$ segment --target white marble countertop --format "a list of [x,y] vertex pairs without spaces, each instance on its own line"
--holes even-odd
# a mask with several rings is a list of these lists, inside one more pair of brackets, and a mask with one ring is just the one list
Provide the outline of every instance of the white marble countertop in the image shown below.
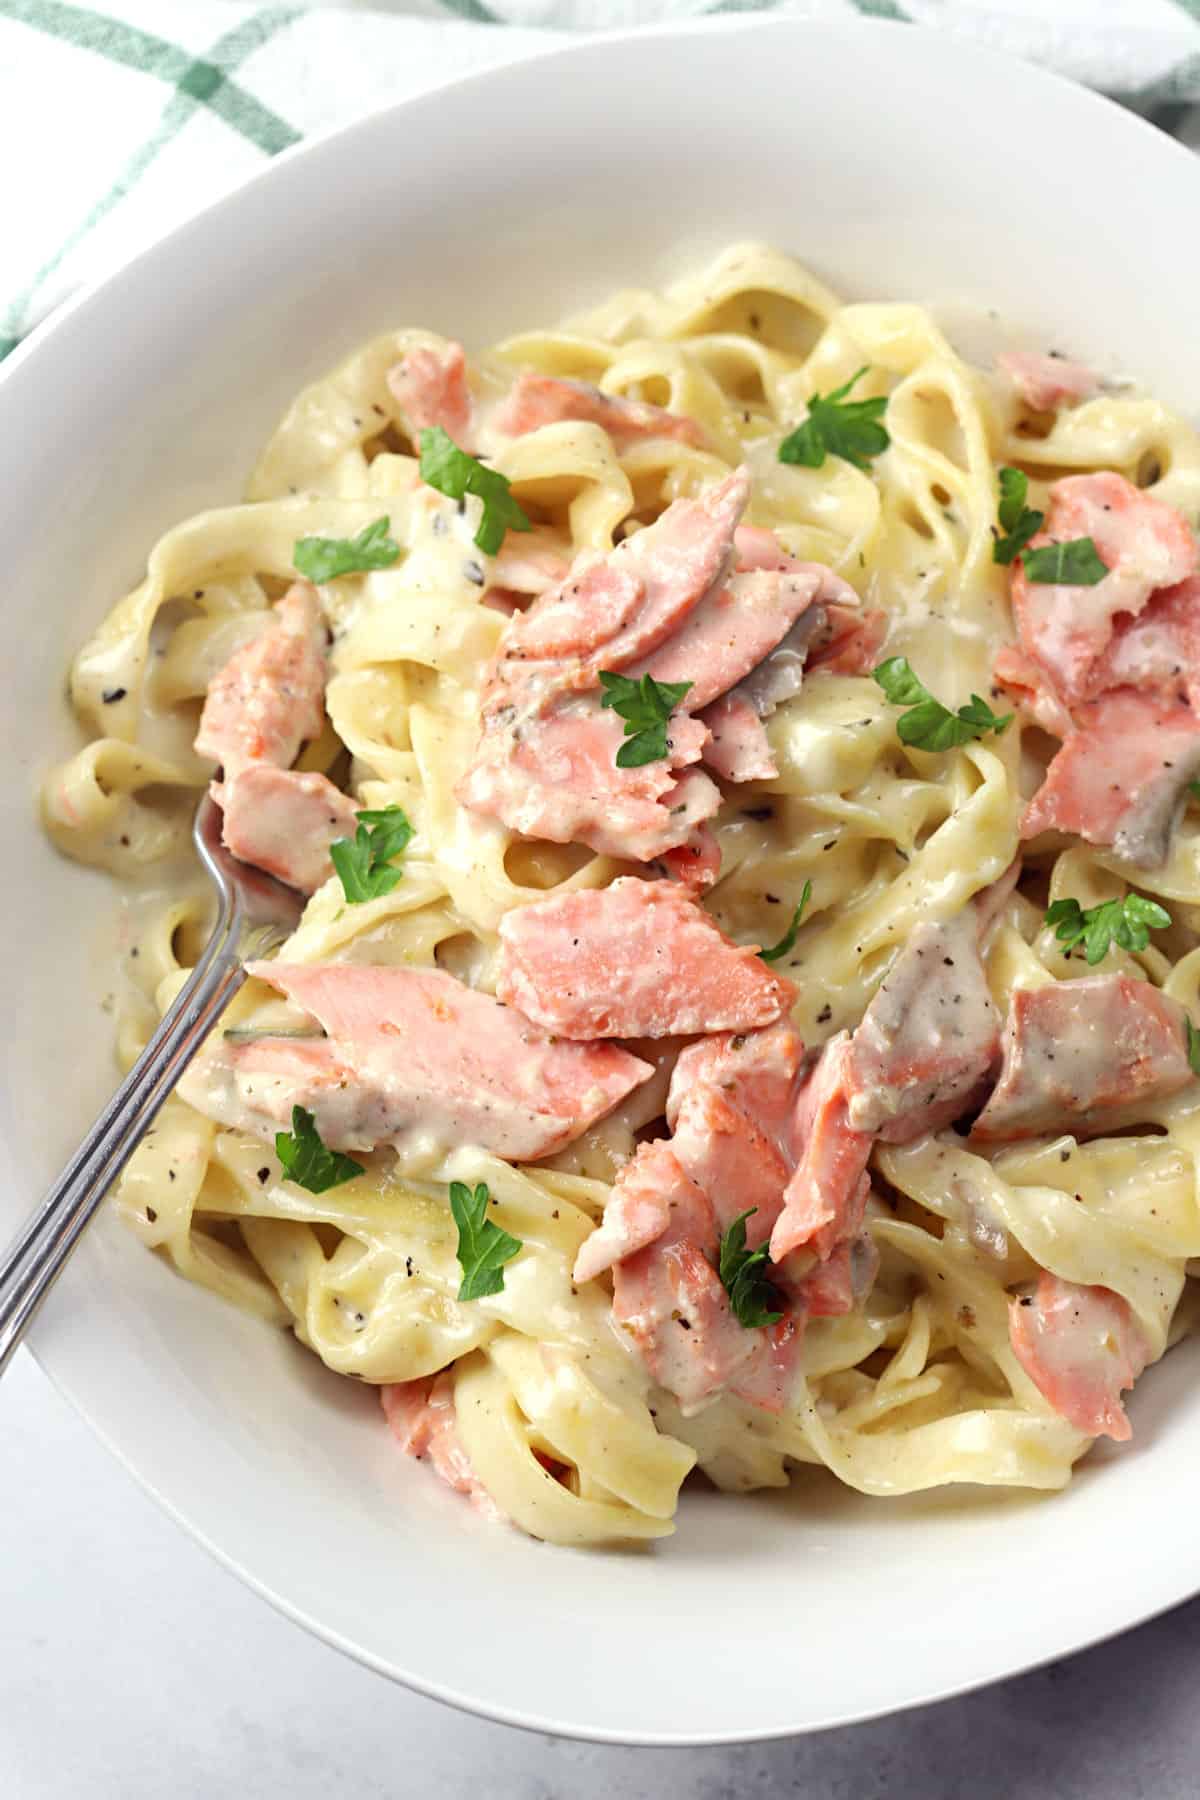
[[768,1744],[694,1751],[617,1750],[529,1734],[459,1714],[393,1685],[332,1652],[274,1613],[208,1558],[139,1491],[22,1353],[0,1385],[0,1791],[12,1800],[207,1800],[230,1794],[310,1800],[348,1792],[354,1799],[589,1800],[767,1800],[802,1795],[822,1800],[992,1800],[1193,1800],[1200,1786],[1200,1601],[1070,1661],[975,1695],[878,1723]]

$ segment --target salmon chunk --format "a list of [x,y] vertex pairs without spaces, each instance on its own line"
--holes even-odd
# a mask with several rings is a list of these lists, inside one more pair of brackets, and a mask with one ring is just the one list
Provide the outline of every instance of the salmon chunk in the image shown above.
[[223,809],[223,842],[236,858],[257,867],[303,893],[312,894],[333,872],[328,849],[336,839],[355,836],[357,803],[319,773],[301,773],[266,763],[251,763],[222,784],[214,784],[214,796]]
[[273,619],[259,636],[239,648],[209,684],[195,743],[197,753],[218,763],[227,778],[255,761],[289,767],[304,742],[318,736],[323,726],[326,671],[326,634],[317,592],[309,583],[296,582],[275,606]]
[[972,906],[948,923],[919,923],[875,994],[853,1034],[846,1057],[848,1121],[856,1131],[873,1131],[883,1142],[906,1143],[925,1132],[942,1128],[978,1101],[1000,1056],[1000,1017],[993,1005],[979,952],[977,914]]
[[671,1223],[671,1197],[678,1180],[678,1165],[661,1140],[641,1144],[632,1159],[621,1170],[607,1200],[602,1221],[578,1250],[572,1280],[581,1285],[657,1240]]
[[1188,784],[1200,774],[1200,720],[1186,706],[1130,690],[1117,690],[1079,710],[1079,729],[1073,730],[1051,762],[1042,785],[1023,815],[1020,834],[1027,840],[1048,829],[1072,833],[1094,844],[1112,846],[1119,855],[1144,868],[1158,867],[1167,859],[1173,830],[1186,803]]
[[708,735],[705,727],[678,710],[669,723],[666,757],[636,768],[618,769],[614,762],[625,735],[619,718],[601,706],[600,670],[622,670],[655,651],[725,575],[732,556],[732,532],[749,494],[749,476],[743,469],[710,489],[697,501],[677,501],[653,524],[604,557],[588,555],[578,560],[566,582],[535,600],[527,613],[513,617],[484,681],[481,739],[475,761],[458,786],[459,799],[469,808],[499,818],[514,831],[556,842],[580,842],[610,854],[646,862],[695,842],[696,828],[720,806],[720,790],[698,770],[679,773],[698,760]]
[[1034,1296],[1014,1300],[1010,1305],[1009,1326],[1011,1344],[1021,1365],[1053,1408],[1078,1430],[1091,1436],[1106,1435],[1119,1441],[1131,1438],[1131,1428],[1120,1399],[1121,1391],[1132,1387],[1150,1360],[1150,1345],[1126,1301],[1107,1287],[1076,1285],[1043,1271]]
[[782,1409],[794,1378],[801,1331],[788,1316],[769,1330],[744,1328],[735,1316],[715,1267],[719,1234],[711,1205],[664,1145],[645,1145],[639,1155],[653,1165],[648,1174],[668,1212],[668,1224],[652,1243],[617,1262],[613,1274],[613,1319],[629,1337],[654,1381],[676,1396],[685,1413],[725,1390],[775,1412]]
[[500,1521],[504,1516],[478,1479],[457,1432],[453,1376],[447,1371],[438,1375],[380,1387],[379,1392],[385,1419],[404,1452],[418,1460],[429,1460],[440,1479],[457,1492],[467,1495],[484,1516]]
[[442,350],[419,346],[406,352],[387,374],[388,386],[401,412],[406,429],[415,446],[423,429],[442,427],[460,448],[468,449],[474,440],[474,408],[466,377],[466,356],[461,344],[451,342]]
[[500,923],[501,952],[497,994],[550,1031],[571,1039],[664,1037],[723,1031],[748,1031],[774,1022],[796,999],[793,984],[773,974],[752,947],[736,946],[694,900],[672,884],[626,877],[605,888],[570,893],[511,912]]
[[1146,981],[1115,973],[1014,991],[1003,1039],[1003,1063],[999,1081],[971,1133],[978,1142],[1014,1140],[1061,1132],[1093,1135],[1144,1117],[1155,1104],[1180,1091],[1194,1079],[1189,1065],[1183,1008]]
[[753,1032],[711,1035],[682,1050],[673,1072],[666,1110],[673,1153],[688,1175],[706,1193],[722,1231],[745,1209],[755,1209],[746,1223],[748,1247],[755,1248],[767,1238],[783,1203],[783,1195],[793,1170],[793,1127],[804,1052],[803,1041],[788,1020]]
[[1112,675],[1101,666],[1122,615],[1139,616],[1156,591],[1179,584],[1197,572],[1197,545],[1183,515],[1112,472],[1102,472],[1064,478],[1052,485],[1045,527],[1031,541],[1031,548],[1090,537],[1109,573],[1093,586],[1031,582],[1020,560],[1013,564],[1012,599],[1021,648],[1041,665],[1069,709],[1099,693]]
[[642,401],[609,395],[588,383],[526,371],[521,373],[507,396],[492,416],[491,425],[501,435],[518,436],[564,421],[592,422],[605,429],[618,447],[640,438],[668,438],[703,447],[706,435],[696,421]]
[[537,1160],[573,1141],[650,1075],[650,1066],[613,1045],[568,1043],[550,1037],[515,1010],[437,970],[355,964],[294,965],[255,961],[247,972],[276,988],[319,1022],[328,1036],[309,1040],[266,1037],[208,1047],[184,1095],[206,1115],[270,1139],[278,1127],[289,1125],[294,1104],[311,1111],[324,1144],[342,1150],[367,1150],[379,1145],[449,1147],[472,1143],[511,1160]]
[[850,1038],[844,1031],[829,1041],[801,1091],[797,1104],[794,1132],[798,1153],[795,1169],[785,1192],[783,1206],[772,1228],[769,1253],[776,1263],[798,1248],[811,1249],[824,1261],[841,1241],[859,1234],[869,1191],[867,1167],[873,1144],[872,1133],[855,1130],[850,1123],[850,1096],[854,1086],[850,1065]]
[[844,1240],[835,1247],[826,1261],[817,1263],[799,1283],[797,1291],[809,1317],[841,1317],[855,1310],[871,1292],[880,1266],[880,1254],[868,1229],[854,1238]]
[[1061,357],[1024,351],[1001,353],[996,359],[998,368],[1009,377],[1021,398],[1035,411],[1048,411],[1079,403],[1095,394],[1099,384],[1096,374],[1084,364]]
[[722,696],[699,715],[710,735],[703,752],[703,760],[718,776],[731,782],[772,779],[778,775],[778,768],[762,721],[754,706],[737,689]]

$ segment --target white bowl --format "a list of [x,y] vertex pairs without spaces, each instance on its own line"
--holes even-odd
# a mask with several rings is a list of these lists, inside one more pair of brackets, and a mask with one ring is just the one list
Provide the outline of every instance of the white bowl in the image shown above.
[[[30,803],[37,772],[76,741],[61,698],[68,657],[105,610],[139,577],[148,545],[179,517],[238,496],[256,451],[297,388],[388,324],[423,323],[479,344],[630,283],[653,285],[735,238],[762,237],[793,250],[850,295],[968,300],[1133,370],[1182,411],[1200,412],[1198,164],[1147,126],[1055,78],[916,29],[774,20],[696,26],[589,42],[422,97],[287,156],[69,309],[0,370],[0,491],[4,496],[3,600],[10,668],[0,726],[8,776],[0,800],[6,860],[0,987],[11,998],[0,1102],[0,1237],[36,1197],[114,1078],[96,925],[114,906],[105,882],[58,859],[41,838]],[[1195,1343],[1146,1376],[1133,1405],[1134,1445],[1091,1460],[1064,1496],[865,1501],[804,1473],[789,1494],[737,1500],[689,1491],[675,1537],[648,1554],[570,1553],[489,1527],[396,1449],[369,1394],[331,1375],[292,1342],[181,1282],[103,1218],[44,1311],[34,1342],[42,1365],[135,1474],[200,1540],[289,1615],[386,1674],[494,1717],[560,1732],[642,1743],[710,1742],[793,1732],[877,1714],[1009,1674],[1141,1620],[1200,1588],[1194,1490],[1200,1423]]]

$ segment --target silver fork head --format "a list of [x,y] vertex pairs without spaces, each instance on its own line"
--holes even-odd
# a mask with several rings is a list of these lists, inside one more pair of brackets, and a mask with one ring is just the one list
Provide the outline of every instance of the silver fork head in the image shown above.
[[295,930],[303,910],[305,897],[250,865],[237,860],[222,844],[222,812],[208,791],[196,811],[192,838],[198,855],[218,894],[218,924],[248,940],[242,951],[243,961],[272,950]]

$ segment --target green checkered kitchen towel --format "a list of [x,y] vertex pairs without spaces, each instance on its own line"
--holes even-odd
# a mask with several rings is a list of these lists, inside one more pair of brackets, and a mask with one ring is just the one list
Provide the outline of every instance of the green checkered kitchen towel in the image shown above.
[[349,0],[253,6],[237,0],[112,0],[102,8],[56,0],[0,0],[0,163],[4,229],[0,236],[0,359],[70,291],[117,265],[189,213],[231,188],[271,156],[305,137],[460,74],[547,48],[572,31],[620,28],[675,17],[768,10],[827,20],[860,14],[896,19],[1020,53],[1115,95],[1200,146],[1200,0],[774,0],[538,0],[377,0],[377,10]]

